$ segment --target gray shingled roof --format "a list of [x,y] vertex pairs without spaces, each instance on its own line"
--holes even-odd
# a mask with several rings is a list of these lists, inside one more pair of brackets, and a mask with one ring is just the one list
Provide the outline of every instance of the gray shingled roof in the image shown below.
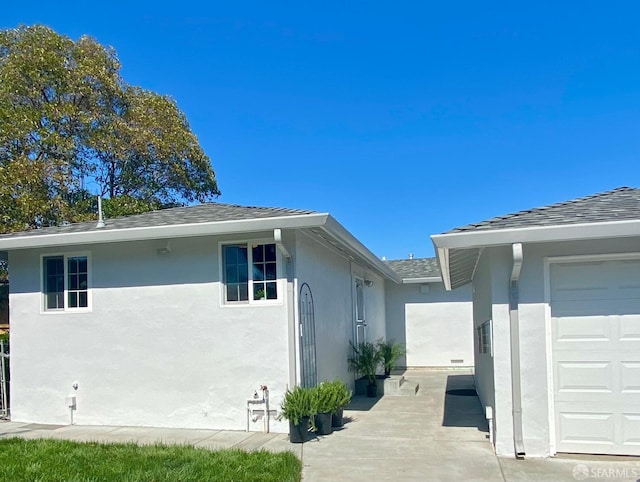
[[625,187],[621,187],[613,190],[547,206],[517,212],[456,228],[445,234],[470,231],[534,227],[614,221],[633,220],[640,220],[640,189]]
[[403,279],[430,278],[441,277],[439,266],[436,258],[418,258],[414,259],[388,260],[385,263]]
[[[126,216],[106,220],[106,226],[100,231],[163,226],[242,220],[311,214],[317,213],[314,211],[278,208],[260,207],[218,203],[206,203],[198,205],[172,208],[159,210],[137,215]],[[86,232],[96,230],[97,220],[88,222],[77,223],[28,231],[0,235],[0,239],[18,236],[33,236],[49,234],[60,234]]]

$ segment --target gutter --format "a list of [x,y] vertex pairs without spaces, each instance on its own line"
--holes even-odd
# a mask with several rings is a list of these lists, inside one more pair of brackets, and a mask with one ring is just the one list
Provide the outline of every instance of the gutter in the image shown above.
[[284,216],[199,223],[177,224],[128,228],[110,228],[108,223],[104,228],[85,231],[56,232],[51,234],[39,233],[35,231],[0,236],[0,250],[22,249],[116,242],[213,235],[263,231],[271,231],[277,228],[288,229],[315,227],[322,227],[330,216],[326,213],[291,216]]
[[[624,221],[614,221],[546,226],[541,226],[501,229],[480,229],[432,235],[431,239],[438,250],[442,249],[496,246],[515,243],[561,241],[580,239],[594,239],[614,237],[636,236],[640,234],[640,220],[626,220]],[[437,257],[440,259],[440,252]]]
[[437,276],[433,277],[411,278],[403,278],[402,280],[402,284],[414,284],[435,283],[442,283],[443,281],[441,277]]
[[512,246],[513,264],[510,278],[509,299],[510,335],[512,402],[513,428],[514,444],[515,454],[517,458],[525,458],[525,453],[523,434],[522,407],[521,380],[520,351],[519,334],[519,281],[523,259],[523,249],[521,243],[514,243]]

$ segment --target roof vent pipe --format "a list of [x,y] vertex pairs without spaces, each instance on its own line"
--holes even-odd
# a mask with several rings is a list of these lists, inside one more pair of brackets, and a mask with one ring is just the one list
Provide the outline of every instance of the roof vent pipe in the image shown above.
[[97,223],[96,228],[103,228],[105,227],[105,223],[103,218],[102,205],[102,201],[101,196],[98,196],[98,212],[99,218]]
[[519,281],[523,259],[523,250],[521,242],[512,244],[513,265],[510,278],[509,297],[511,366],[512,402],[514,444],[515,454],[517,458],[525,458],[525,453],[523,435],[521,380],[520,352],[519,333]]

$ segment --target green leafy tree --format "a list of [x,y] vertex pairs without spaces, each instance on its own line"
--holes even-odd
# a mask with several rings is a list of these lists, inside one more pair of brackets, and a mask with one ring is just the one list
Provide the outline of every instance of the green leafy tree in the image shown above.
[[111,216],[138,213],[169,205],[211,200],[220,194],[209,159],[202,150],[185,117],[172,99],[127,83],[119,76],[120,64],[114,50],[85,35],[76,41],[43,26],[21,26],[14,29],[0,30],[0,233],[95,218],[95,194],[105,197],[105,214]]

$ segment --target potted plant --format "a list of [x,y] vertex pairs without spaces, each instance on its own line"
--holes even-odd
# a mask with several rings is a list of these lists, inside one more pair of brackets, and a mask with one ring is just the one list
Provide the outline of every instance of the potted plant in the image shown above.
[[289,420],[289,437],[291,443],[305,443],[309,429],[310,418],[314,414],[313,405],[313,389],[298,386],[291,390],[287,390],[281,405],[281,416]]
[[343,426],[343,410],[351,401],[352,392],[347,387],[345,383],[339,379],[323,383],[325,390],[331,393],[330,399],[332,404],[331,413],[332,411],[332,427],[339,428]]
[[389,377],[392,369],[394,368],[396,363],[406,352],[405,348],[402,344],[394,342],[393,340],[385,341],[387,340],[380,339],[377,343],[377,347],[381,355],[384,372],[385,377]]
[[352,353],[348,360],[349,369],[357,374],[363,375],[367,381],[367,396],[372,398],[377,396],[376,372],[382,360],[381,354],[377,347],[374,343],[366,342],[361,342],[356,345],[350,342]]
[[334,395],[329,386],[325,381],[313,389],[313,399],[314,425],[317,432],[321,435],[327,435],[331,434],[333,430],[332,425],[332,415],[335,405]]

